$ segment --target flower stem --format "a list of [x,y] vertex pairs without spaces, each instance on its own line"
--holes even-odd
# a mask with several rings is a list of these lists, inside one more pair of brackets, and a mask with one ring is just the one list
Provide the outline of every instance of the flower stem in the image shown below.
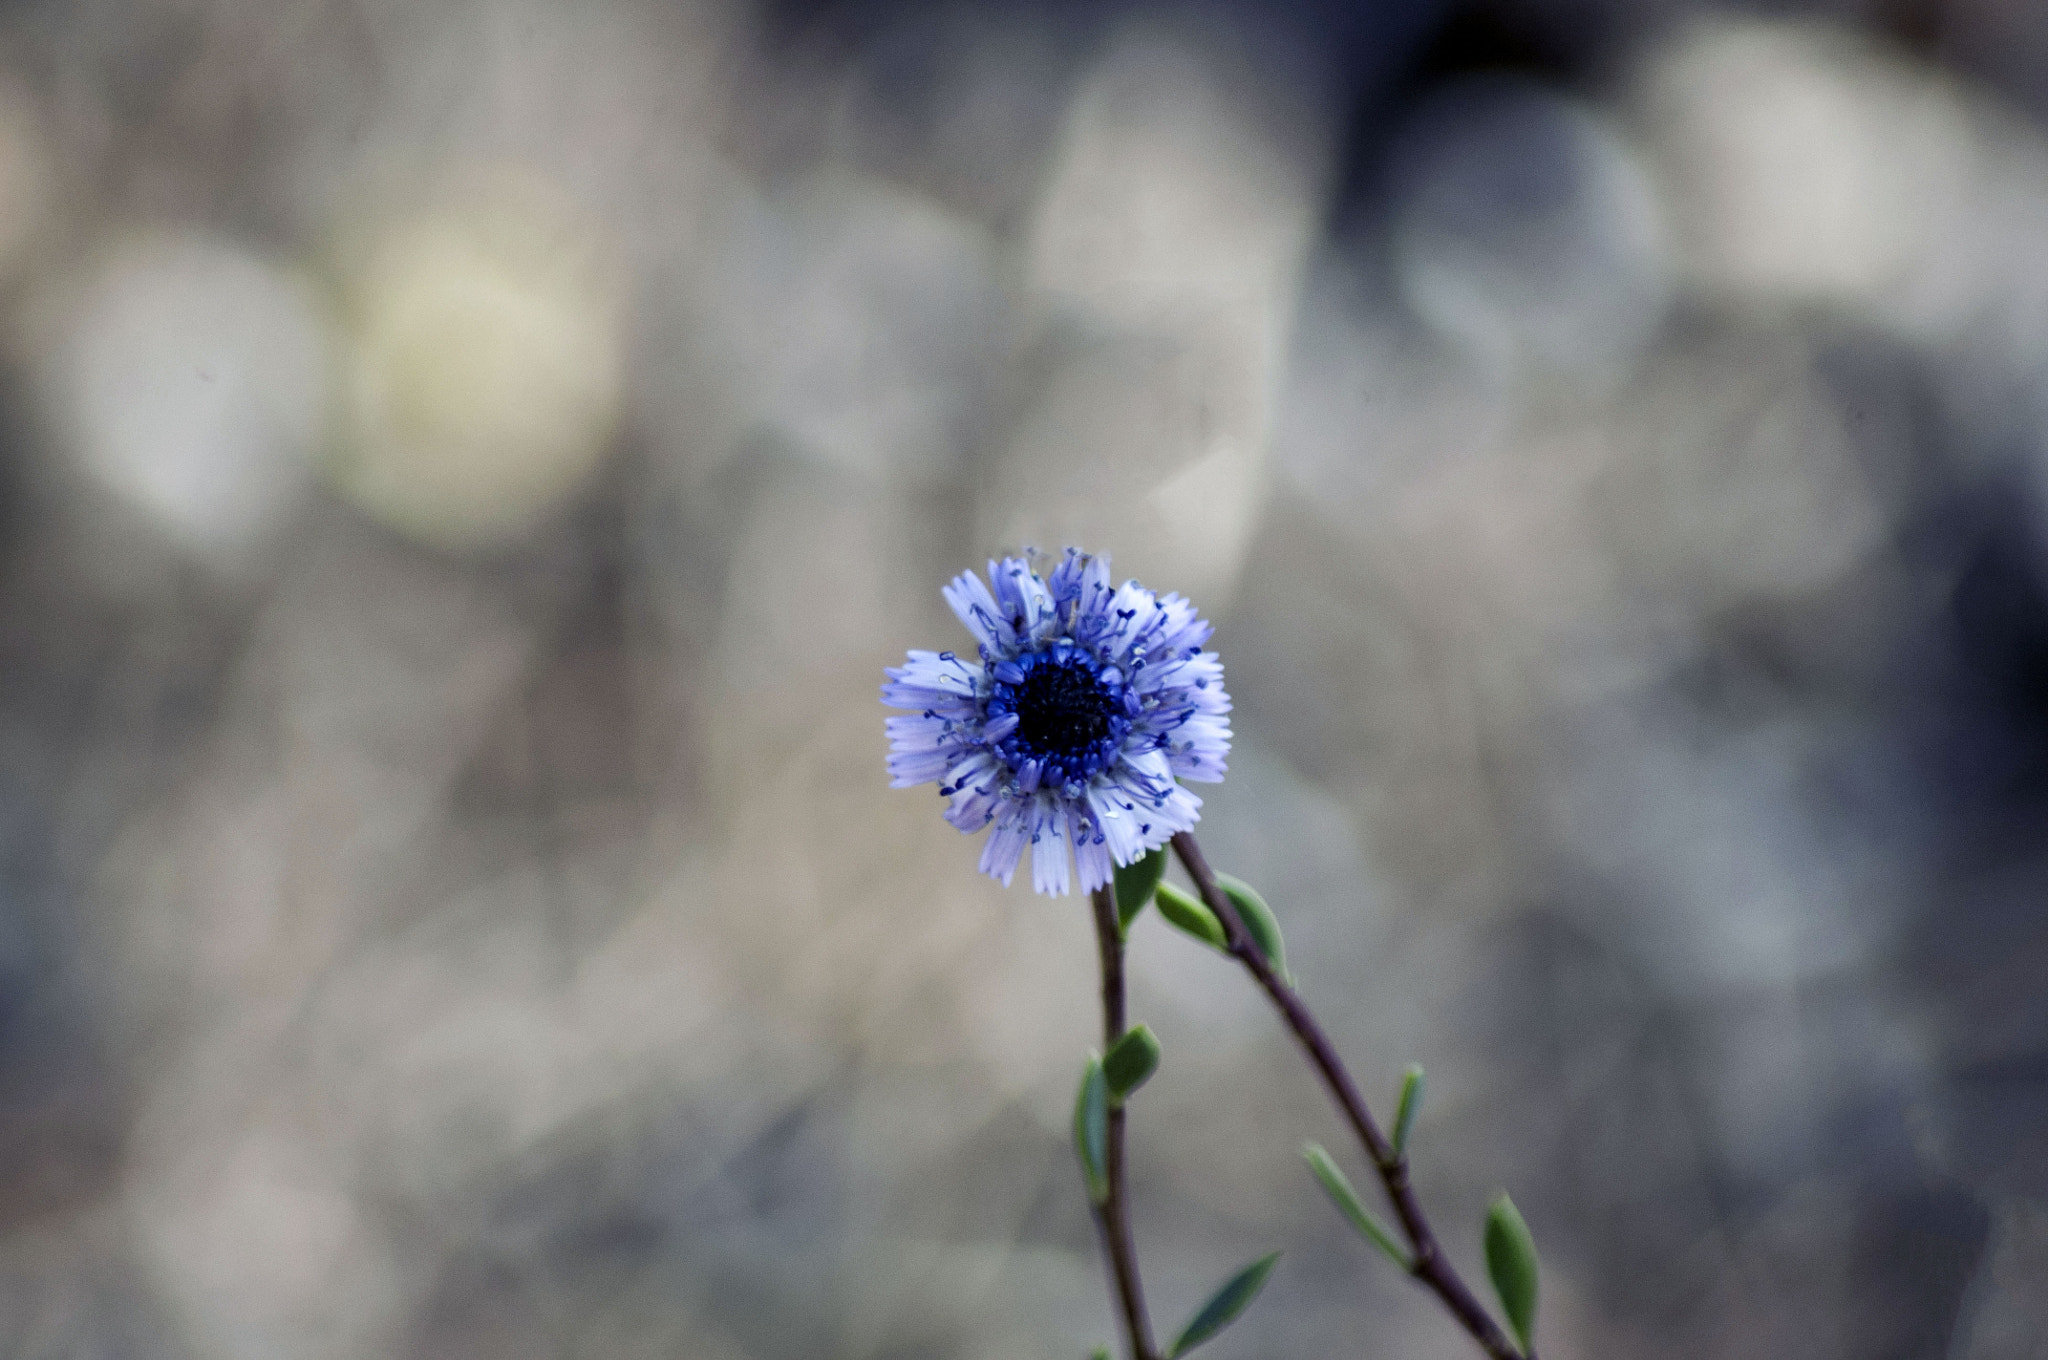
[[1205,903],[1225,927],[1227,951],[1251,973],[1276,1006],[1311,1063],[1357,1135],[1380,1178],[1412,1250],[1411,1274],[1438,1296],[1442,1303],[1492,1360],[1536,1360],[1535,1352],[1519,1353],[1445,1257],[1414,1193],[1405,1152],[1397,1152],[1375,1121],[1331,1043],[1296,991],[1273,971],[1251,937],[1233,903],[1222,890],[1191,833],[1175,834],[1172,844]]
[[[1125,1111],[1122,1102],[1112,1102],[1107,1113],[1105,1167],[1109,1190],[1106,1202],[1096,1208],[1095,1214],[1111,1269],[1115,1303],[1121,1312],[1130,1360],[1157,1360],[1143,1296],[1131,1231],[1124,1164]],[[1126,1026],[1122,931],[1112,886],[1105,885],[1092,893],[1101,964],[1105,1053],[1124,1034]]]

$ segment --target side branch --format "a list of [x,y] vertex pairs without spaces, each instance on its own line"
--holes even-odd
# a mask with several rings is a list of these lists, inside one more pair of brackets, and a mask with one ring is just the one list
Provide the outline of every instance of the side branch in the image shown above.
[[[1121,1313],[1130,1360],[1157,1360],[1142,1291],[1130,1223],[1125,1170],[1125,1110],[1121,1101],[1113,1101],[1107,1113],[1105,1169],[1109,1192],[1107,1200],[1094,1211],[1110,1264],[1116,1304]],[[1127,1027],[1123,965],[1123,936],[1112,885],[1104,885],[1092,894],[1101,963],[1105,1053],[1122,1037]]]
[[1413,1192],[1406,1157],[1397,1153],[1372,1116],[1348,1072],[1315,1018],[1291,986],[1276,974],[1250,936],[1234,904],[1222,890],[1191,833],[1175,834],[1171,844],[1206,904],[1225,928],[1228,952],[1247,968],[1272,1000],[1353,1129],[1379,1175],[1413,1253],[1412,1275],[1431,1289],[1492,1360],[1538,1360],[1532,1350],[1525,1358],[1514,1346],[1444,1256]]

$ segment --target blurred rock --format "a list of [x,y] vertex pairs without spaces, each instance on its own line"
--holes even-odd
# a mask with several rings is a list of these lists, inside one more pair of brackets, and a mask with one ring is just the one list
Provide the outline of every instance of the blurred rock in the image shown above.
[[703,323],[716,333],[715,353],[706,358],[741,402],[736,439],[771,439],[847,472],[928,482],[950,475],[987,421],[999,361],[1006,354],[1010,317],[990,244],[974,227],[929,202],[844,175],[818,177],[767,197],[735,183],[708,225],[699,297]]
[[1501,379],[1610,387],[1660,326],[1671,290],[1663,207],[1635,153],[1597,113],[1530,82],[1478,76],[1442,91],[1409,117],[1392,152],[1392,252],[1401,295],[1423,318]]
[[1642,74],[1641,102],[1688,269],[1699,284],[1717,293],[1764,305],[1807,302],[1868,303],[1897,282],[1947,228],[1969,161],[1968,130],[1950,90],[1860,34],[1816,23],[1721,23],[1699,23],[1656,54]]
[[1118,571],[1177,581],[1184,592],[1214,602],[1226,595],[1245,554],[1262,491],[1274,372],[1288,330],[1322,152],[1311,132],[1256,104],[1250,71],[1222,48],[1138,25],[1118,36],[1076,92],[1026,242],[1027,272],[1045,318],[1025,372],[1035,374],[998,469],[983,497],[982,530],[987,541],[1052,547],[1079,542],[1121,554]]
[[171,541],[220,565],[241,565],[271,542],[304,494],[329,414],[330,330],[309,281],[228,242],[199,234],[138,232],[109,245],[80,278],[52,285],[33,306],[31,326],[39,341],[39,391],[49,419],[84,472]]

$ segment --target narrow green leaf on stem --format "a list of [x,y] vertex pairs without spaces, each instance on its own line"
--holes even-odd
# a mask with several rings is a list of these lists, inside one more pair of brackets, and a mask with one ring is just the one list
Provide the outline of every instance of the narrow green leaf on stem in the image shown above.
[[1092,1203],[1100,1206],[1108,1201],[1110,1191],[1107,1168],[1107,1127],[1108,1093],[1101,1059],[1090,1051],[1077,1095],[1074,1118],[1075,1145]]
[[1092,1353],[1091,1360],[1111,1360],[1111,1353],[1108,1347],[1102,1347],[1098,1346]]
[[1323,1147],[1312,1142],[1304,1145],[1304,1155],[1312,1171],[1334,1204],[1359,1232],[1382,1251],[1405,1273],[1413,1270],[1413,1258],[1395,1239],[1391,1231],[1365,1207],[1343,1173]]
[[1227,939],[1221,922],[1204,903],[1170,883],[1161,881],[1156,890],[1156,899],[1162,916],[1172,925],[1203,943],[1218,949],[1225,949]]
[[1254,943],[1277,974],[1283,979],[1293,982],[1286,965],[1284,941],[1277,921],[1268,905],[1260,895],[1246,883],[1227,874],[1217,873],[1215,879],[1235,907]]
[[1168,1353],[1168,1360],[1175,1360],[1219,1333],[1242,1313],[1260,1291],[1281,1254],[1275,1251],[1250,1263],[1219,1288],[1188,1323]]
[[1525,1353],[1530,1349],[1537,1302],[1538,1260],[1533,1238],[1511,1199],[1504,1193],[1494,1201],[1488,1213],[1484,1241],[1486,1265],[1504,1311]]
[[1157,1069],[1161,1054],[1160,1044],[1147,1025],[1141,1023],[1125,1033],[1105,1054],[1101,1063],[1111,1103],[1119,1104],[1143,1085]]
[[1132,863],[1114,868],[1114,890],[1121,929],[1127,933],[1131,923],[1151,900],[1163,877],[1168,863],[1168,852],[1166,846],[1160,846]]
[[1410,1063],[1405,1070],[1397,1106],[1392,1135],[1392,1146],[1396,1156],[1405,1156],[1410,1133],[1421,1104],[1425,1078],[1424,1069],[1420,1064]]

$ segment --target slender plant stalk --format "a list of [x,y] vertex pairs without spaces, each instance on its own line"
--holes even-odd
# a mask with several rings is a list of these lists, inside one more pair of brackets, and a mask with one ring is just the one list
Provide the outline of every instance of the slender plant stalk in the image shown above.
[[1413,1191],[1406,1154],[1397,1153],[1372,1116],[1353,1081],[1316,1019],[1289,983],[1275,973],[1253,941],[1233,903],[1222,890],[1191,833],[1175,834],[1172,846],[1207,905],[1225,927],[1227,951],[1249,970],[1277,1007],[1308,1058],[1351,1125],[1379,1175],[1412,1251],[1412,1275],[1432,1291],[1492,1360],[1537,1360],[1533,1349],[1525,1356],[1517,1350],[1445,1257]]
[[[1109,1198],[1094,1210],[1111,1268],[1115,1303],[1121,1312],[1130,1360],[1158,1360],[1144,1303],[1131,1229],[1124,1162],[1125,1109],[1121,1102],[1113,1100],[1107,1112],[1105,1166]],[[1092,893],[1101,964],[1105,1054],[1126,1031],[1122,932],[1113,886],[1105,885]]]

